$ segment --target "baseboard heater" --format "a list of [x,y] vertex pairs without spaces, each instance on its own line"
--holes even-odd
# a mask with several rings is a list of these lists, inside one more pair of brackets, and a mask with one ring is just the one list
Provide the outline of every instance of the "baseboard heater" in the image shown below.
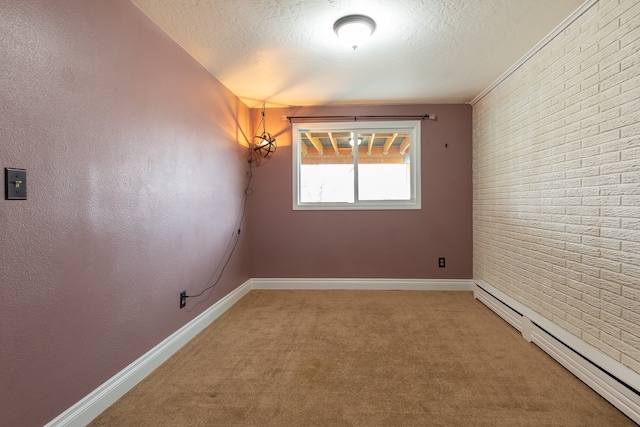
[[640,375],[571,334],[537,313],[518,302],[484,281],[475,280],[474,297],[492,310],[519,331],[527,341],[534,343],[591,388],[635,422],[640,424]]

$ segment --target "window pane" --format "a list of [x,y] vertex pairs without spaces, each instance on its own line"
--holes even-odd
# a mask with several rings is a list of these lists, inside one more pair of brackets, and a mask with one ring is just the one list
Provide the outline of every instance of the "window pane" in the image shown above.
[[367,201],[388,200],[411,200],[411,167],[409,147],[411,143],[409,133],[388,132],[390,133],[362,133],[358,135],[358,196],[359,200]]
[[294,133],[293,210],[320,209],[334,210],[345,209],[420,209],[420,138],[421,121],[402,121],[296,123],[291,127]]
[[312,202],[345,203],[354,203],[354,171],[353,154],[348,143],[352,136],[350,132],[335,133],[329,132],[320,132],[318,133],[304,133],[300,135],[301,147],[300,186],[300,201],[304,203]]

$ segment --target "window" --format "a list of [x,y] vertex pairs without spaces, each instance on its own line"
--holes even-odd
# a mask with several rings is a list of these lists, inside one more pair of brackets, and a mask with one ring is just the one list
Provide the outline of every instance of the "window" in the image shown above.
[[420,121],[381,121],[376,122],[295,123],[292,130],[293,138],[293,210],[408,209],[420,209]]

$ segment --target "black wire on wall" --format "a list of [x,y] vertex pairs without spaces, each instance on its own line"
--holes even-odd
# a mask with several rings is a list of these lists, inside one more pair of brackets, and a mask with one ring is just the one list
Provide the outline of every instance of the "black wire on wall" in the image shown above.
[[[253,190],[251,187],[253,159],[251,153],[248,158],[249,169],[246,175],[248,179],[245,187],[243,204],[237,225],[232,234],[230,242],[230,246],[232,243],[232,248],[227,257],[226,260],[221,260],[209,279],[206,284],[210,284],[215,276],[217,271],[220,270],[219,274],[213,283],[203,289],[200,293],[193,295],[186,295],[185,298],[194,298],[202,296],[207,291],[215,287],[219,282],[226,268],[230,261],[237,246],[240,237],[242,225],[246,212],[248,198],[253,194]],[[220,269],[220,264],[223,267]]]

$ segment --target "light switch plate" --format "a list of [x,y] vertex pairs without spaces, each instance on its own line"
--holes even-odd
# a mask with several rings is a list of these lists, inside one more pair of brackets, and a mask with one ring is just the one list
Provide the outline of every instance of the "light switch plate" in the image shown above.
[[5,168],[5,196],[6,200],[27,200],[27,188],[26,171],[25,169]]

